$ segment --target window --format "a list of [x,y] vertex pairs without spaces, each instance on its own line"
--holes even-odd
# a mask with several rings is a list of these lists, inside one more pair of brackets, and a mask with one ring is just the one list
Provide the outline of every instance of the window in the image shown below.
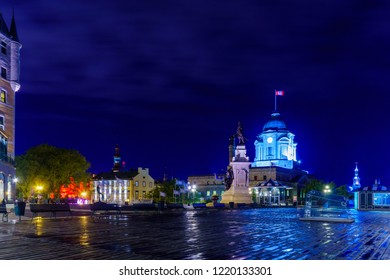
[[135,199],[138,199],[139,197],[139,192],[137,191],[135,191]]
[[4,116],[0,115],[0,128],[3,130],[5,130],[5,120]]
[[3,40],[1,43],[1,53],[6,55],[7,53],[7,45]]
[[374,205],[386,206],[390,206],[390,193],[374,193]]
[[152,188],[152,182],[149,182],[149,187]]
[[254,176],[254,180],[257,181],[258,180],[258,176]]
[[267,176],[265,175],[263,175],[263,180],[267,180]]
[[216,195],[217,193],[217,191],[215,189],[213,192],[213,195]]
[[142,198],[145,199],[146,197],[146,191],[143,191],[142,194]]
[[266,155],[271,156],[272,154],[272,147],[268,147],[268,154]]
[[7,78],[7,72],[6,68],[2,67],[1,68],[1,77],[5,79]]
[[5,90],[1,89],[0,96],[0,101],[3,103],[7,103],[7,92]]
[[144,180],[142,183],[143,188],[144,187],[146,187],[146,182]]
[[207,191],[207,196],[210,196],[210,191]]
[[135,181],[135,186],[138,187],[139,186],[139,182],[137,181]]

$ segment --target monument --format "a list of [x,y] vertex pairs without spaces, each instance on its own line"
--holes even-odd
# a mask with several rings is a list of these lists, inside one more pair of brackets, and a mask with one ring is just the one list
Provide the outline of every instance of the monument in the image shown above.
[[246,155],[246,150],[245,143],[247,140],[244,136],[241,122],[238,123],[237,131],[235,135],[238,140],[238,144],[235,148],[234,152],[234,156],[230,159],[230,163],[227,169],[224,181],[225,185],[225,191],[222,196],[221,203],[229,204],[231,201],[235,204],[240,203],[250,204],[253,202],[251,194],[249,192],[249,168],[251,163]]

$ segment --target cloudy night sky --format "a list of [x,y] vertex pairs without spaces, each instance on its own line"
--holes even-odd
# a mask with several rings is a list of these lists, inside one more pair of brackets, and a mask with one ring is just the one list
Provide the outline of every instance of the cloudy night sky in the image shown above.
[[296,135],[298,159],[302,160],[302,168],[324,180],[351,185],[355,161],[359,163],[362,185],[371,185],[376,177],[384,184],[390,186],[389,111],[390,43],[390,5],[389,1],[335,0],[223,0],[198,0],[194,1],[162,0],[70,0],[64,1],[42,0],[0,1],[0,10],[9,27],[14,7],[17,28],[21,45],[21,87],[16,100],[16,154],[20,155],[30,148],[42,143],[79,150],[91,164],[91,172],[111,170],[115,145],[119,144],[126,167],[149,167],[152,176],[159,180],[165,171],[169,176],[185,179],[191,175],[202,175],[225,170],[228,163],[228,139],[236,130],[238,120],[243,122],[248,154],[253,161],[255,148],[253,143],[274,110],[274,89],[284,90],[286,95],[278,98],[278,109],[289,130]]

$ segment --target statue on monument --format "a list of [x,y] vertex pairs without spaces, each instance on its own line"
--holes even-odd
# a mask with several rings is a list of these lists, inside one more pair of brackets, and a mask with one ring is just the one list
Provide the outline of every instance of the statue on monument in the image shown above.
[[233,170],[231,166],[228,166],[228,170],[227,168],[225,179],[224,177],[225,191],[226,191],[230,189],[234,178]]
[[238,122],[238,126],[237,129],[236,134],[235,134],[239,141],[239,145],[244,144],[247,140],[248,139],[244,137],[243,132],[242,123],[240,122]]

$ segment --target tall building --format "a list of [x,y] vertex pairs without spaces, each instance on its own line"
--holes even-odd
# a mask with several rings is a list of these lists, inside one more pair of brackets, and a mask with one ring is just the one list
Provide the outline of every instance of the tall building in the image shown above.
[[20,88],[19,80],[20,74],[20,50],[22,46],[18,37],[14,15],[13,14],[9,30],[1,13],[0,15],[0,39],[1,43],[0,62],[0,146],[0,201],[4,199],[8,201],[15,199],[15,182],[17,181],[15,177],[15,167],[14,163],[15,151],[15,94]]

